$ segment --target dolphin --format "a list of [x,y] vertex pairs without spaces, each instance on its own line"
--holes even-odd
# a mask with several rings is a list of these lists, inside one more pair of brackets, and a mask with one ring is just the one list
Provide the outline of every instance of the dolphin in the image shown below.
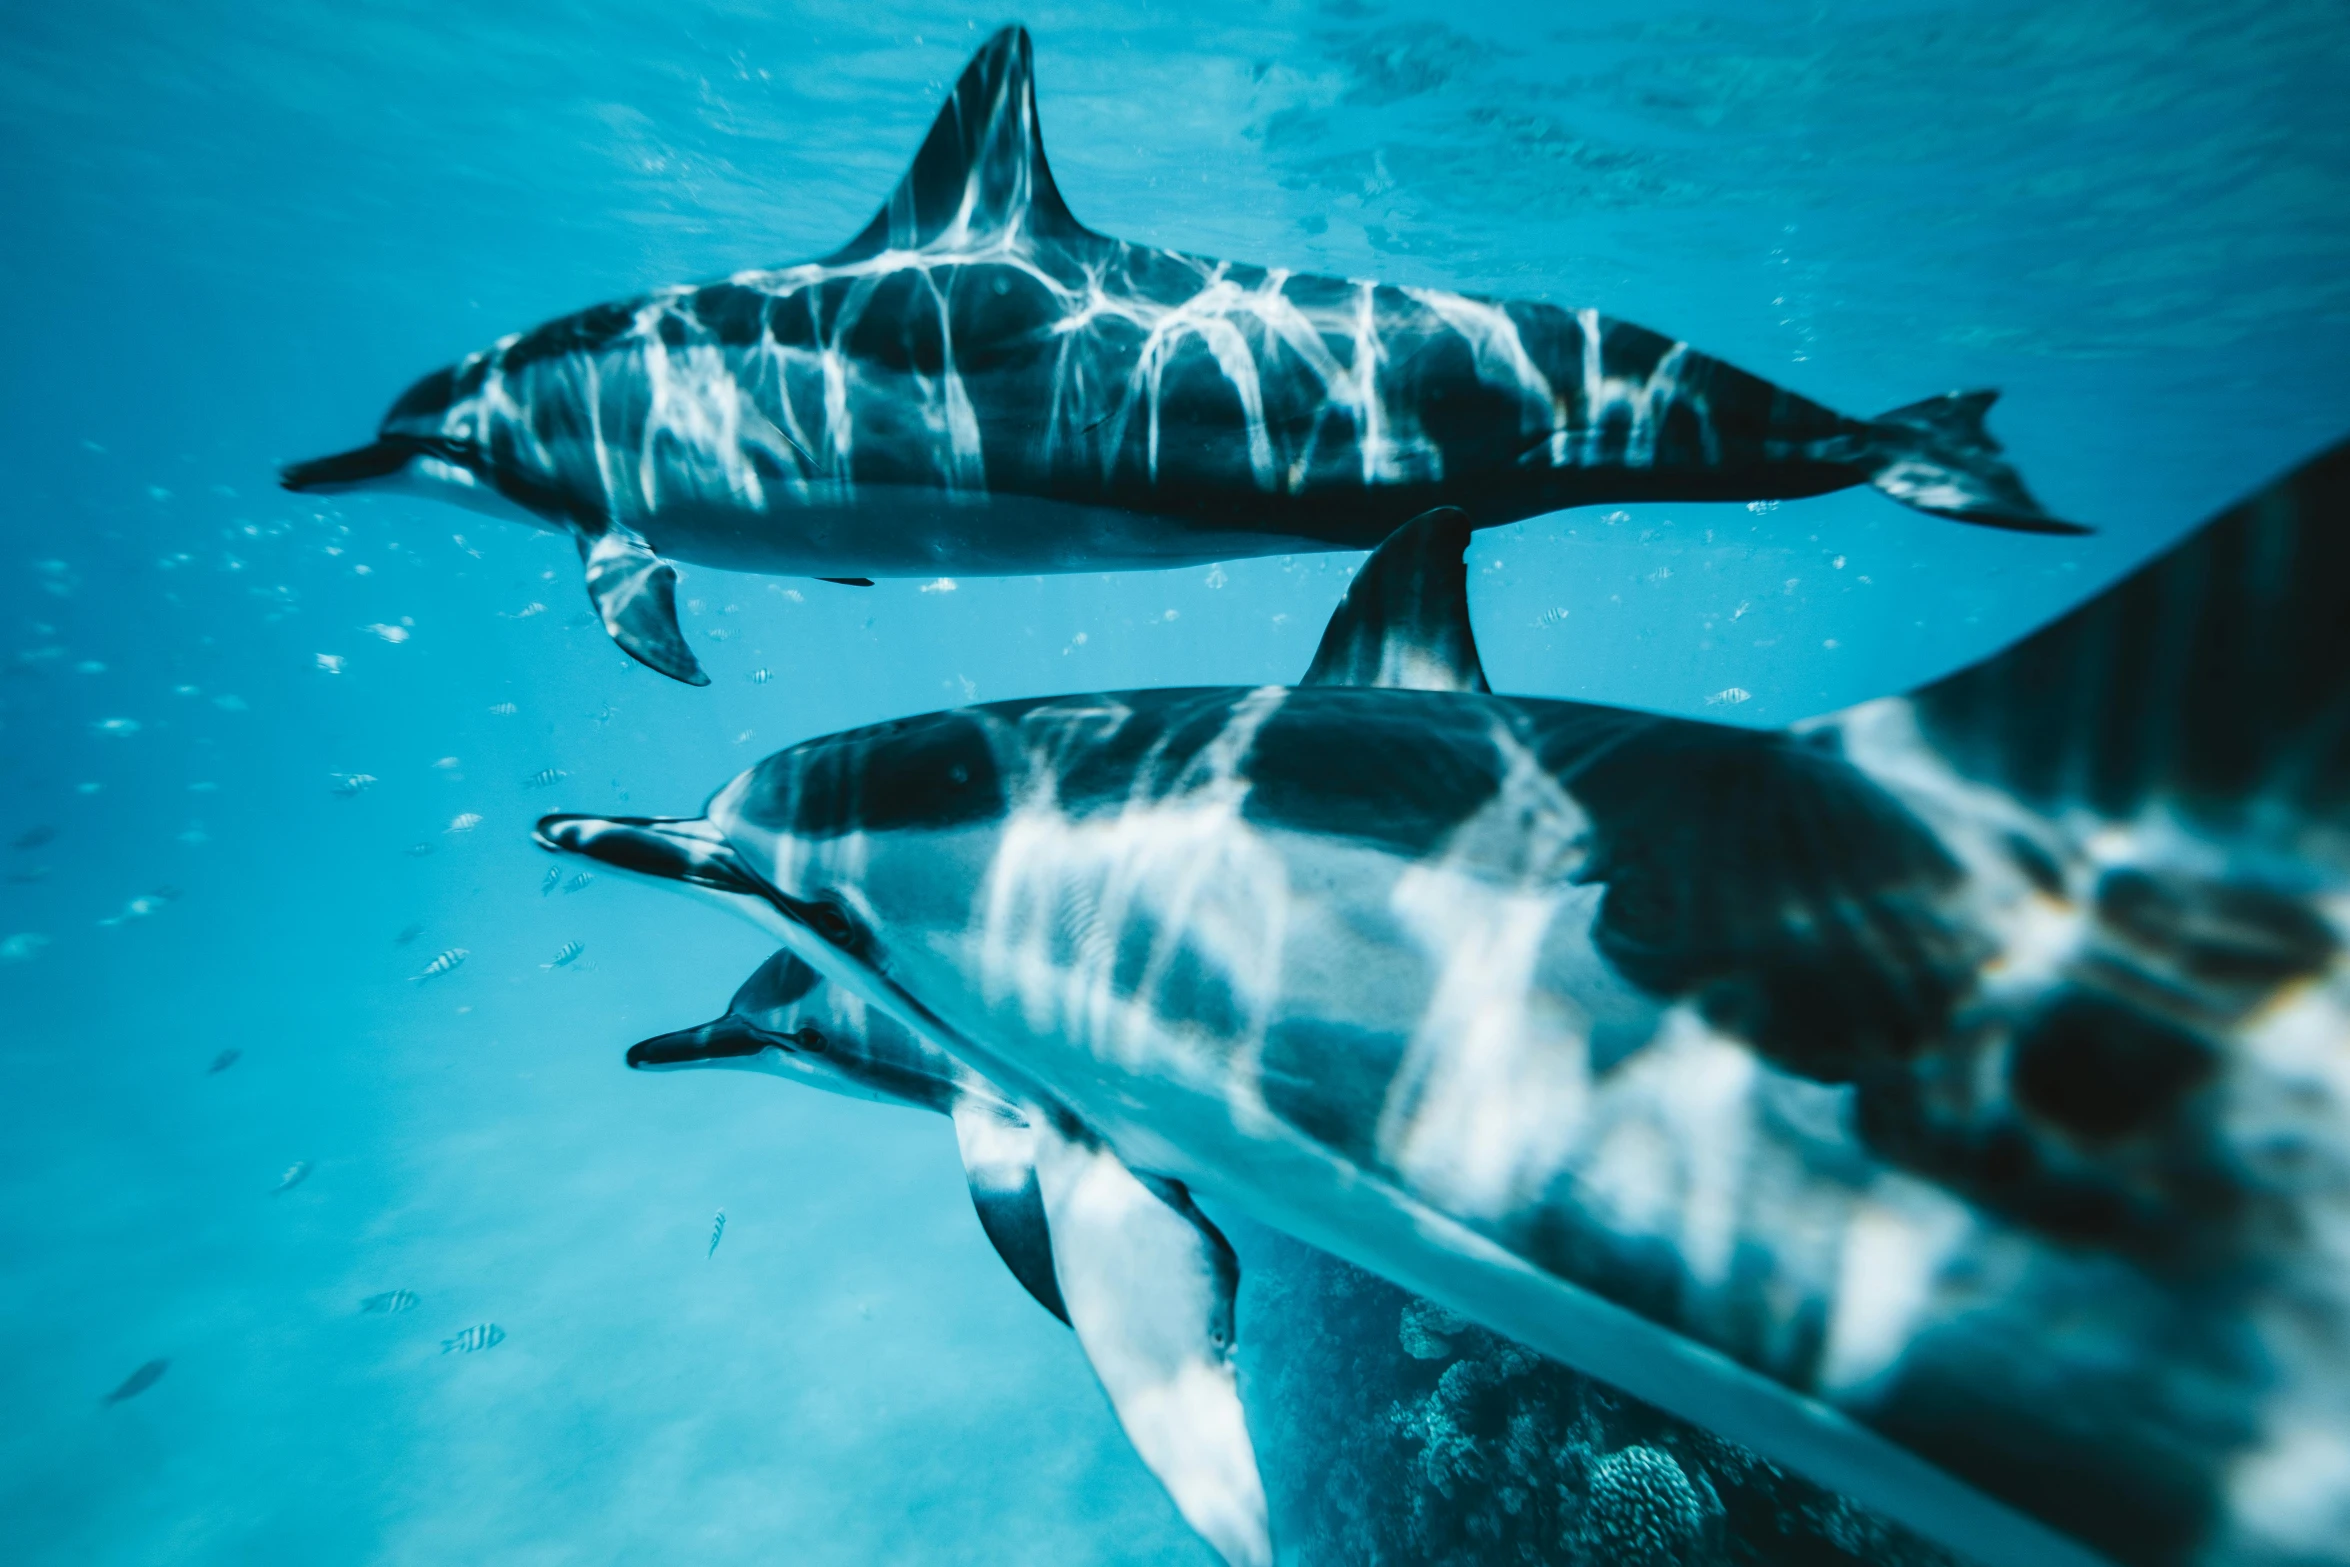
[[541,844],[720,890],[829,979],[1023,1098],[1066,1109],[1122,1160],[1264,1220],[1988,1563],[2208,1567],[2350,1562],[2350,625],[2350,444],[2345,442],[2017,645],[1924,687],[1772,731],[1489,692],[1466,617],[1463,513],[1440,510],[1400,529],[1359,574],[1300,686],[1136,691],[1011,701],[885,723],[792,746],[733,780],[694,819],[543,818]]
[[1036,1301],[1074,1331],[1130,1440],[1192,1527],[1233,1567],[1272,1567],[1266,1497],[1245,1421],[1233,1360],[1238,1263],[1230,1244],[1179,1183],[1129,1170],[1108,1147],[1065,1113],[1014,1097],[891,1016],[830,985],[787,947],[757,968],[714,1022],[640,1042],[628,1050],[627,1065],[637,1070],[726,1067],[770,1073],[848,1096],[933,1110],[951,1117],[981,1227],[1012,1274]]
[[675,560],[871,585],[872,578],[1147,569],[1258,555],[1371,548],[1414,514],[1451,504],[1481,527],[1597,501],[1793,499],[1866,483],[1919,510],[1973,524],[2068,532],[2033,499],[1983,425],[1994,392],[1952,392],[1866,419],[1850,418],[1652,331],[1587,310],[1308,275],[1137,246],[1090,231],[1064,205],[1041,146],[1027,33],[1011,26],[979,49],[884,207],[852,242],[822,259],[603,304],[500,341],[418,381],[393,404],[370,445],[286,467],[282,483],[296,491],[410,489],[571,535],[599,618],[626,653],[676,680],[708,683],[675,618]]

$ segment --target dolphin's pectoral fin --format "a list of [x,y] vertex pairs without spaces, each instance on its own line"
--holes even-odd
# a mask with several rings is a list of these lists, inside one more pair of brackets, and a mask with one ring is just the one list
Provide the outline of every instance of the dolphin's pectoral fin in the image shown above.
[[1465,554],[1472,529],[1465,512],[1446,506],[1425,513],[1404,524],[1373,552],[1335,611],[1302,684],[1478,692],[1489,692],[1467,611]]
[[1034,1160],[1035,1128],[1004,1114],[1000,1109],[966,1099],[956,1102],[952,1116],[974,1206],[984,1231],[1010,1272],[1037,1302],[1066,1324],[1070,1317],[1055,1277],[1052,1246]]
[[1138,1179],[1108,1148],[1035,1117],[1036,1168],[1049,1225],[1054,1268],[1073,1328],[1129,1439],[1193,1528],[1234,1567],[1267,1567],[1273,1561],[1265,1496],[1242,1409],[1232,1357],[1238,1265],[1230,1246],[1176,1182]]
[[675,600],[676,568],[655,554],[643,538],[616,523],[580,540],[587,590],[608,633],[625,652],[649,668],[687,684],[700,686],[711,683],[677,625]]

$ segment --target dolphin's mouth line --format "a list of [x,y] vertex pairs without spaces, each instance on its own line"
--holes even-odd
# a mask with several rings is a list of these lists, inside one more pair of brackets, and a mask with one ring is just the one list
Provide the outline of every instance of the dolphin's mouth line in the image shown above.
[[288,491],[299,492],[338,489],[390,477],[418,458],[433,458],[473,472],[481,472],[473,452],[461,442],[428,436],[385,434],[365,446],[318,458],[288,463],[280,471],[280,485]]
[[288,491],[299,492],[338,488],[385,478],[398,472],[423,450],[418,443],[395,437],[385,437],[359,448],[318,458],[286,464],[280,471],[280,485]]

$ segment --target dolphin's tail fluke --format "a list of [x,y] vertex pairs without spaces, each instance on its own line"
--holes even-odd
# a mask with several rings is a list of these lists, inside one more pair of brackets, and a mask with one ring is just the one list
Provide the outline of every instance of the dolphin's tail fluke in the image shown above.
[[1973,524],[2025,532],[2075,534],[2090,531],[2052,516],[2035,500],[1984,425],[1985,415],[1999,395],[1993,390],[1948,393],[1878,415],[1858,438],[1853,464],[1868,474],[1870,483],[1892,498],[1927,513]]

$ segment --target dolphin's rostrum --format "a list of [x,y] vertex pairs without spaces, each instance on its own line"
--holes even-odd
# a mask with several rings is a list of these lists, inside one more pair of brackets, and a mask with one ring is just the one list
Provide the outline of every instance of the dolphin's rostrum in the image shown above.
[[1426,508],[1456,506],[1478,527],[1595,501],[1791,499],[1868,482],[1906,505],[1969,523],[2068,532],[2033,500],[1982,424],[1992,392],[1950,393],[1870,419],[1852,419],[1654,332],[1589,311],[1306,275],[1140,247],[1087,230],[1063,204],[1041,147],[1026,33],[1007,27],[977,52],[898,187],[862,234],[827,258],[596,307],[510,337],[418,382],[393,405],[372,445],[286,468],[289,489],[414,488],[571,534],[604,626],[630,655],[675,679],[707,683],[676,622],[674,559],[837,580],[1134,569],[1257,555],[1369,547]]
[[725,891],[828,980],[1014,1096],[1073,1119],[1121,1161],[1247,1211],[1990,1563],[2202,1567],[2350,1563],[2350,1180],[2350,621],[2350,445],[2324,455],[2028,640],[1941,681],[1773,733],[1484,691],[1451,572],[1469,519],[1442,513],[1405,528],[1359,576],[1315,662],[1322,675],[1384,684],[1140,691],[1015,701],[881,724],[796,745],[738,777],[690,821],[546,818],[543,843]]

